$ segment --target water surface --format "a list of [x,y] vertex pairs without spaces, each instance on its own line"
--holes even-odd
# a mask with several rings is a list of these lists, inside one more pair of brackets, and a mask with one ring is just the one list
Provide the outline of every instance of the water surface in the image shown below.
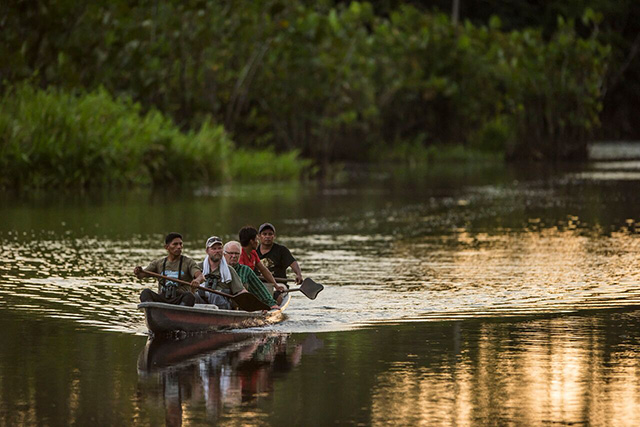
[[[0,194],[0,315],[5,326],[0,334],[0,425],[31,424],[101,424],[209,423],[271,425],[281,424],[526,425],[566,424],[637,425],[640,421],[640,373],[638,366],[640,278],[637,270],[640,162],[605,148],[598,160],[588,164],[533,167],[484,164],[455,167],[443,165],[418,169],[350,168],[341,180],[329,183],[231,185],[210,188],[71,193]],[[276,225],[279,240],[293,250],[305,274],[326,287],[314,302],[297,294],[283,323],[263,328],[187,342],[149,343],[142,313],[136,307],[140,291],[154,282],[134,279],[131,269],[163,254],[163,235],[172,230],[184,233],[186,255],[203,258],[206,237],[215,234],[231,240],[241,226],[269,221]]]

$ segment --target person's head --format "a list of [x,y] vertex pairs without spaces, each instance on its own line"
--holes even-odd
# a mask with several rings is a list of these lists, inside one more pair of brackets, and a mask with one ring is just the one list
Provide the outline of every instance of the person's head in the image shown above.
[[212,261],[217,262],[221,260],[222,254],[222,240],[217,236],[212,236],[207,239],[205,246],[206,253]]
[[235,241],[230,241],[225,244],[223,249],[225,258],[228,264],[234,267],[238,265],[241,252],[241,246],[239,242]]
[[275,239],[275,227],[270,223],[264,223],[259,227],[258,231],[261,244],[270,247],[273,243]]
[[183,244],[182,235],[176,232],[172,232],[167,234],[165,238],[165,248],[168,252],[168,253],[174,257],[178,257],[182,254]]
[[239,230],[239,239],[240,243],[243,248],[249,246],[254,250],[257,246],[257,237],[258,231],[252,226],[246,226]]

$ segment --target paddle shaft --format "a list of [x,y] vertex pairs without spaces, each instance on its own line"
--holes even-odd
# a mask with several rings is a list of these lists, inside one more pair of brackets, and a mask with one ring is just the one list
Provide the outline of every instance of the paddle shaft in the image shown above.
[[[287,279],[283,278],[274,277],[275,281],[277,282],[286,284],[288,282]],[[299,288],[296,288],[292,289],[287,289],[281,292],[284,293],[295,291],[299,291],[301,289]],[[260,278],[264,283],[268,283],[264,277],[260,276]]]
[[[285,283],[285,284],[289,281],[285,278],[274,277],[275,281],[281,283]],[[296,291],[300,291],[301,288],[299,286],[298,288],[288,289],[281,291],[284,293]],[[260,278],[263,282],[267,283],[269,283],[264,281],[267,280],[263,277],[260,277]]]
[[[277,282],[281,283],[285,283],[285,285],[288,281],[288,279],[284,278],[274,277],[274,280]],[[259,276],[259,277],[263,282],[270,283],[265,281],[268,280],[263,277],[263,276]]]
[[[185,285],[191,286],[191,283],[186,281],[159,274],[151,271],[143,270],[143,272],[154,277],[161,278],[168,280]],[[233,295],[228,294],[201,286],[197,286],[197,288],[206,291],[220,295],[229,298],[233,299]]]

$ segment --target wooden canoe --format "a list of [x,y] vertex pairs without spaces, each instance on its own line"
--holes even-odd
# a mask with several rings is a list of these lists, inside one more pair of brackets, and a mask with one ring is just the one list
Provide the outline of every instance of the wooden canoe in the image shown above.
[[229,310],[219,309],[215,306],[206,304],[197,304],[191,307],[155,302],[144,302],[139,304],[138,308],[144,310],[146,323],[150,332],[154,334],[163,334],[173,332],[200,332],[253,327],[276,323],[284,319],[283,313],[292,298],[288,292],[284,297],[279,309],[275,309],[264,312],[248,312],[240,310]]

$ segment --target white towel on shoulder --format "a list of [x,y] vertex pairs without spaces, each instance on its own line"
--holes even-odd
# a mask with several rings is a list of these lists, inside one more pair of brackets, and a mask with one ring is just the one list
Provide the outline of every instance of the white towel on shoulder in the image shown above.
[[[221,258],[220,267],[219,265],[221,280],[223,283],[227,283],[231,281],[232,277],[230,272],[229,267],[224,256]],[[202,274],[205,276],[210,273],[209,255],[207,255],[203,261],[203,269]]]

